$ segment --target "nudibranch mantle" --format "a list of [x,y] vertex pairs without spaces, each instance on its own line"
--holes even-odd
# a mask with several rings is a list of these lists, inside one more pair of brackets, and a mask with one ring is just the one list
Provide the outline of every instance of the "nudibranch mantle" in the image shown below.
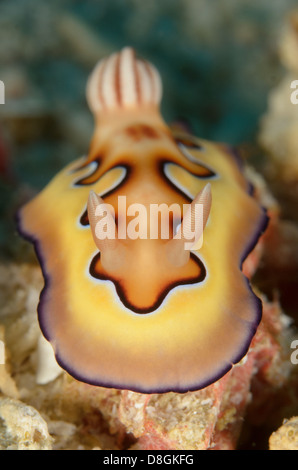
[[[45,282],[38,308],[39,321],[43,334],[53,347],[58,363],[77,380],[100,386],[128,389],[145,393],[182,392],[203,388],[219,379],[246,354],[261,317],[261,302],[253,292],[241,269],[243,262],[265,228],[267,219],[265,212],[249,193],[248,185],[232,152],[218,144],[194,137],[188,133],[170,129],[161,117],[159,110],[162,88],[160,77],[153,65],[136,58],[133,49],[127,48],[99,62],[87,84],[87,99],[95,118],[95,130],[88,155],[71,163],[56,176],[41,193],[21,209],[18,216],[20,232],[34,243],[43,271]],[[209,206],[210,216],[204,222],[203,246],[183,253],[172,229],[169,239],[106,240],[96,245],[94,235],[94,209],[103,202],[115,208],[115,225],[117,230],[124,215],[117,205],[120,196],[125,196],[127,206],[138,203],[148,207],[152,204],[189,204],[197,197]]]

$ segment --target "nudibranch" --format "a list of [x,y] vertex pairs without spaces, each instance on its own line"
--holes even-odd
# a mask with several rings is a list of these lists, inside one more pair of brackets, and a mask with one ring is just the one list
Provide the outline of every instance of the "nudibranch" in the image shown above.
[[[162,89],[161,79],[155,67],[146,61],[137,58],[130,47],[98,62],[87,84],[87,100],[95,119],[95,128],[88,155],[76,160],[56,175],[44,190],[20,210],[18,219],[20,233],[34,243],[46,283],[40,297],[38,313],[41,330],[52,346],[58,363],[76,379],[94,385],[132,390],[144,393],[181,392],[200,389],[218,380],[245,356],[260,321],[262,306],[242,271],[242,264],[264,230],[267,222],[266,213],[251,194],[251,187],[244,176],[239,162],[229,147],[194,137],[190,133],[167,126],[159,111]],[[159,229],[156,237],[147,236],[150,223],[138,208],[148,209],[162,205],[174,208],[165,222],[168,226],[168,237],[163,237]],[[193,227],[193,210],[197,205],[203,208],[199,234]],[[125,236],[129,224],[133,224],[139,237]],[[97,228],[105,217],[105,236],[98,235]],[[181,222],[178,210],[188,205]],[[139,230],[142,220],[149,223],[143,231]],[[186,249],[185,239],[191,240]]]

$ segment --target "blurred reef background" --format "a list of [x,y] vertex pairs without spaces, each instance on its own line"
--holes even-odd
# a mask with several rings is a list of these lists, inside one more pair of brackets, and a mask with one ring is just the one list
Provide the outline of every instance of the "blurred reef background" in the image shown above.
[[5,84],[6,104],[0,106],[0,169],[1,173],[0,192],[0,246],[5,254],[13,254],[14,225],[11,218],[12,210],[43,187],[59,169],[87,151],[93,127],[93,120],[85,99],[86,80],[97,61],[104,56],[127,45],[134,47],[139,55],[154,63],[161,73],[164,89],[162,108],[167,123],[179,119],[186,120],[196,134],[204,138],[242,146],[250,151],[250,157],[257,161],[263,157],[255,147],[260,117],[266,110],[268,93],[281,79],[283,68],[278,57],[278,41],[286,16],[297,0],[224,0],[218,1],[196,0],[82,0],[0,0],[0,78]]

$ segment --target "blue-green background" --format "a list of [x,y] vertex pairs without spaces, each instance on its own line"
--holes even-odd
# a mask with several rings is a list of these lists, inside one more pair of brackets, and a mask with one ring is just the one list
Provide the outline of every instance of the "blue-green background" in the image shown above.
[[285,17],[298,0],[50,0],[0,0],[0,80],[4,81],[7,89],[5,105],[0,105],[0,139],[5,142],[8,152],[6,163],[10,172],[0,175],[0,247],[11,248],[9,243],[12,229],[11,215],[16,207],[45,185],[55,173],[67,163],[88,151],[88,144],[92,134],[93,122],[85,101],[85,87],[87,78],[96,62],[103,56],[128,45],[133,46],[138,54],[153,62],[161,73],[164,89],[162,111],[168,122],[178,119],[187,120],[196,134],[202,137],[241,146],[251,152],[252,161],[257,163],[263,157],[257,146],[257,137],[260,118],[266,110],[269,91],[278,84],[284,72],[278,54],[278,43]]

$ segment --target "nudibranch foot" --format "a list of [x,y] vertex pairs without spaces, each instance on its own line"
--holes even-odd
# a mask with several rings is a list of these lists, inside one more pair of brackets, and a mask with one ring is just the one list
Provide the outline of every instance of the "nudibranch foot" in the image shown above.
[[[162,87],[158,72],[150,63],[136,58],[132,49],[126,48],[97,64],[88,82],[87,95],[90,108],[95,117],[95,129],[88,156],[69,165],[58,174],[39,195],[22,208],[19,214],[19,228],[22,234],[34,243],[45,276],[45,286],[41,294],[38,310],[39,322],[44,335],[52,345],[59,364],[75,378],[94,385],[128,389],[145,393],[180,392],[200,389],[219,379],[246,354],[261,317],[262,305],[242,271],[242,264],[265,229],[266,215],[249,190],[249,186],[238,164],[228,148],[193,136],[179,129],[171,130],[160,115],[159,108]],[[197,204],[204,210],[197,213]]]

